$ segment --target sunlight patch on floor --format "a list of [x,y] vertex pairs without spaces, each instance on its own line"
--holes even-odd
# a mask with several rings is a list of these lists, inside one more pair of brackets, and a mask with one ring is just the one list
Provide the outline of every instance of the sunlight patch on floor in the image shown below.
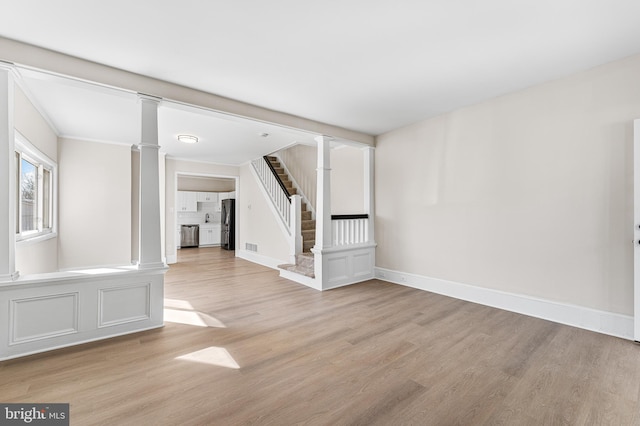
[[182,360],[217,366],[235,369],[239,369],[240,367],[226,349],[224,348],[212,346],[207,348],[184,355],[174,358],[177,360]]
[[190,310],[194,310],[194,309],[190,302],[189,302],[185,300],[176,299],[164,298],[164,307],[167,308],[179,309]]
[[226,328],[226,326],[218,319],[207,314],[195,311],[191,311],[175,309],[170,309],[164,308],[164,321],[167,322],[177,323],[202,327]]

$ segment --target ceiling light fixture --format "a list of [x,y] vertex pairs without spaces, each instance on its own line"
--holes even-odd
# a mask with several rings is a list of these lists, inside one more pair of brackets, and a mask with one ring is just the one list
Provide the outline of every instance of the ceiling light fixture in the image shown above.
[[177,139],[181,142],[191,144],[197,143],[198,142],[198,138],[196,136],[190,135],[178,135]]
[[269,133],[263,132],[265,133],[261,133],[260,135],[261,137],[265,137],[265,138],[269,136]]

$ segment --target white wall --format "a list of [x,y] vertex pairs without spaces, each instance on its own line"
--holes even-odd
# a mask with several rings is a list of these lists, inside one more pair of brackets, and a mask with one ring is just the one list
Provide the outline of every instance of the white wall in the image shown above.
[[331,150],[330,167],[331,165],[331,208],[332,214],[361,214],[366,212],[364,205],[364,154],[361,148],[345,145]]
[[[58,143],[56,135],[25,95],[20,88],[16,86],[14,102],[14,126],[29,142],[54,161],[58,159],[57,147]],[[58,246],[57,237],[37,243],[29,242],[21,242],[16,245],[16,269],[23,275],[37,274],[58,271]]]
[[258,182],[250,169],[251,165],[245,165],[240,168],[240,175],[241,197],[236,201],[239,213],[240,235],[238,250],[244,250],[247,243],[256,244],[258,248],[257,255],[277,260],[281,264],[289,263],[288,259],[289,253],[289,244],[278,222],[279,218],[275,216],[269,206],[269,202],[262,192]]
[[130,146],[103,144],[62,138],[59,142],[59,266],[60,270],[107,265],[125,265],[131,263],[131,150]]
[[278,154],[297,183],[302,191],[308,199],[315,210],[316,202],[317,174],[316,170],[317,166],[317,147],[299,144],[277,152]]
[[[344,145],[336,148],[332,148],[330,152],[331,176],[331,204],[332,214],[357,214],[364,213],[364,155],[362,149],[354,146]],[[316,203],[317,169],[317,148],[305,145],[296,145],[278,152],[278,154],[315,209]]]
[[640,117],[640,55],[537,86],[402,128],[378,137],[376,152],[376,212],[377,266],[386,268],[623,314],[633,314],[632,212],[633,208],[632,120]]
[[178,178],[178,190],[187,191],[214,192],[228,192],[235,191],[235,180],[233,179],[207,178],[183,176]]

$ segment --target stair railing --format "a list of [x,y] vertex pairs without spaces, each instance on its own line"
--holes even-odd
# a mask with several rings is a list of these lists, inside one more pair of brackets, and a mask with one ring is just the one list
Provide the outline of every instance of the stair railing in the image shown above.
[[273,167],[266,157],[251,161],[252,165],[270,198],[279,216],[289,233],[290,228],[290,204],[291,202],[289,193]]
[[266,156],[252,161],[252,165],[264,188],[268,194],[288,234],[292,263],[295,263],[295,255],[302,253],[301,212],[301,199],[299,195],[291,195],[273,166]]

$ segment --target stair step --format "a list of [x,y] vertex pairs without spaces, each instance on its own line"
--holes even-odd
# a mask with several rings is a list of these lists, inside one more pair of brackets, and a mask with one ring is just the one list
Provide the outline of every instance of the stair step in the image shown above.
[[285,270],[303,275],[311,278],[315,278],[314,270],[308,268],[300,267],[297,265],[287,264],[283,264],[285,265],[278,265],[278,268]]
[[312,215],[310,211],[304,211],[304,209],[301,213],[301,218],[303,221],[310,220],[312,219]]
[[277,162],[278,160],[278,158],[274,156],[267,156],[267,159],[272,162]]
[[306,268],[312,270],[314,269],[315,262],[314,255],[311,253],[304,253],[302,254],[296,255],[296,266],[300,267],[301,268]]
[[316,221],[314,220],[307,220],[303,219],[301,224],[302,226],[302,228],[300,229],[304,230],[315,229],[316,227]]
[[302,230],[302,236],[305,241],[310,239],[314,239],[316,230],[314,229],[310,229],[306,230]]
[[311,250],[310,249],[314,247],[315,244],[315,240],[312,240],[308,241],[304,241],[303,244],[303,251],[307,252]]
[[277,168],[274,164],[274,169],[278,175],[286,175],[284,170],[285,169],[279,166]]

